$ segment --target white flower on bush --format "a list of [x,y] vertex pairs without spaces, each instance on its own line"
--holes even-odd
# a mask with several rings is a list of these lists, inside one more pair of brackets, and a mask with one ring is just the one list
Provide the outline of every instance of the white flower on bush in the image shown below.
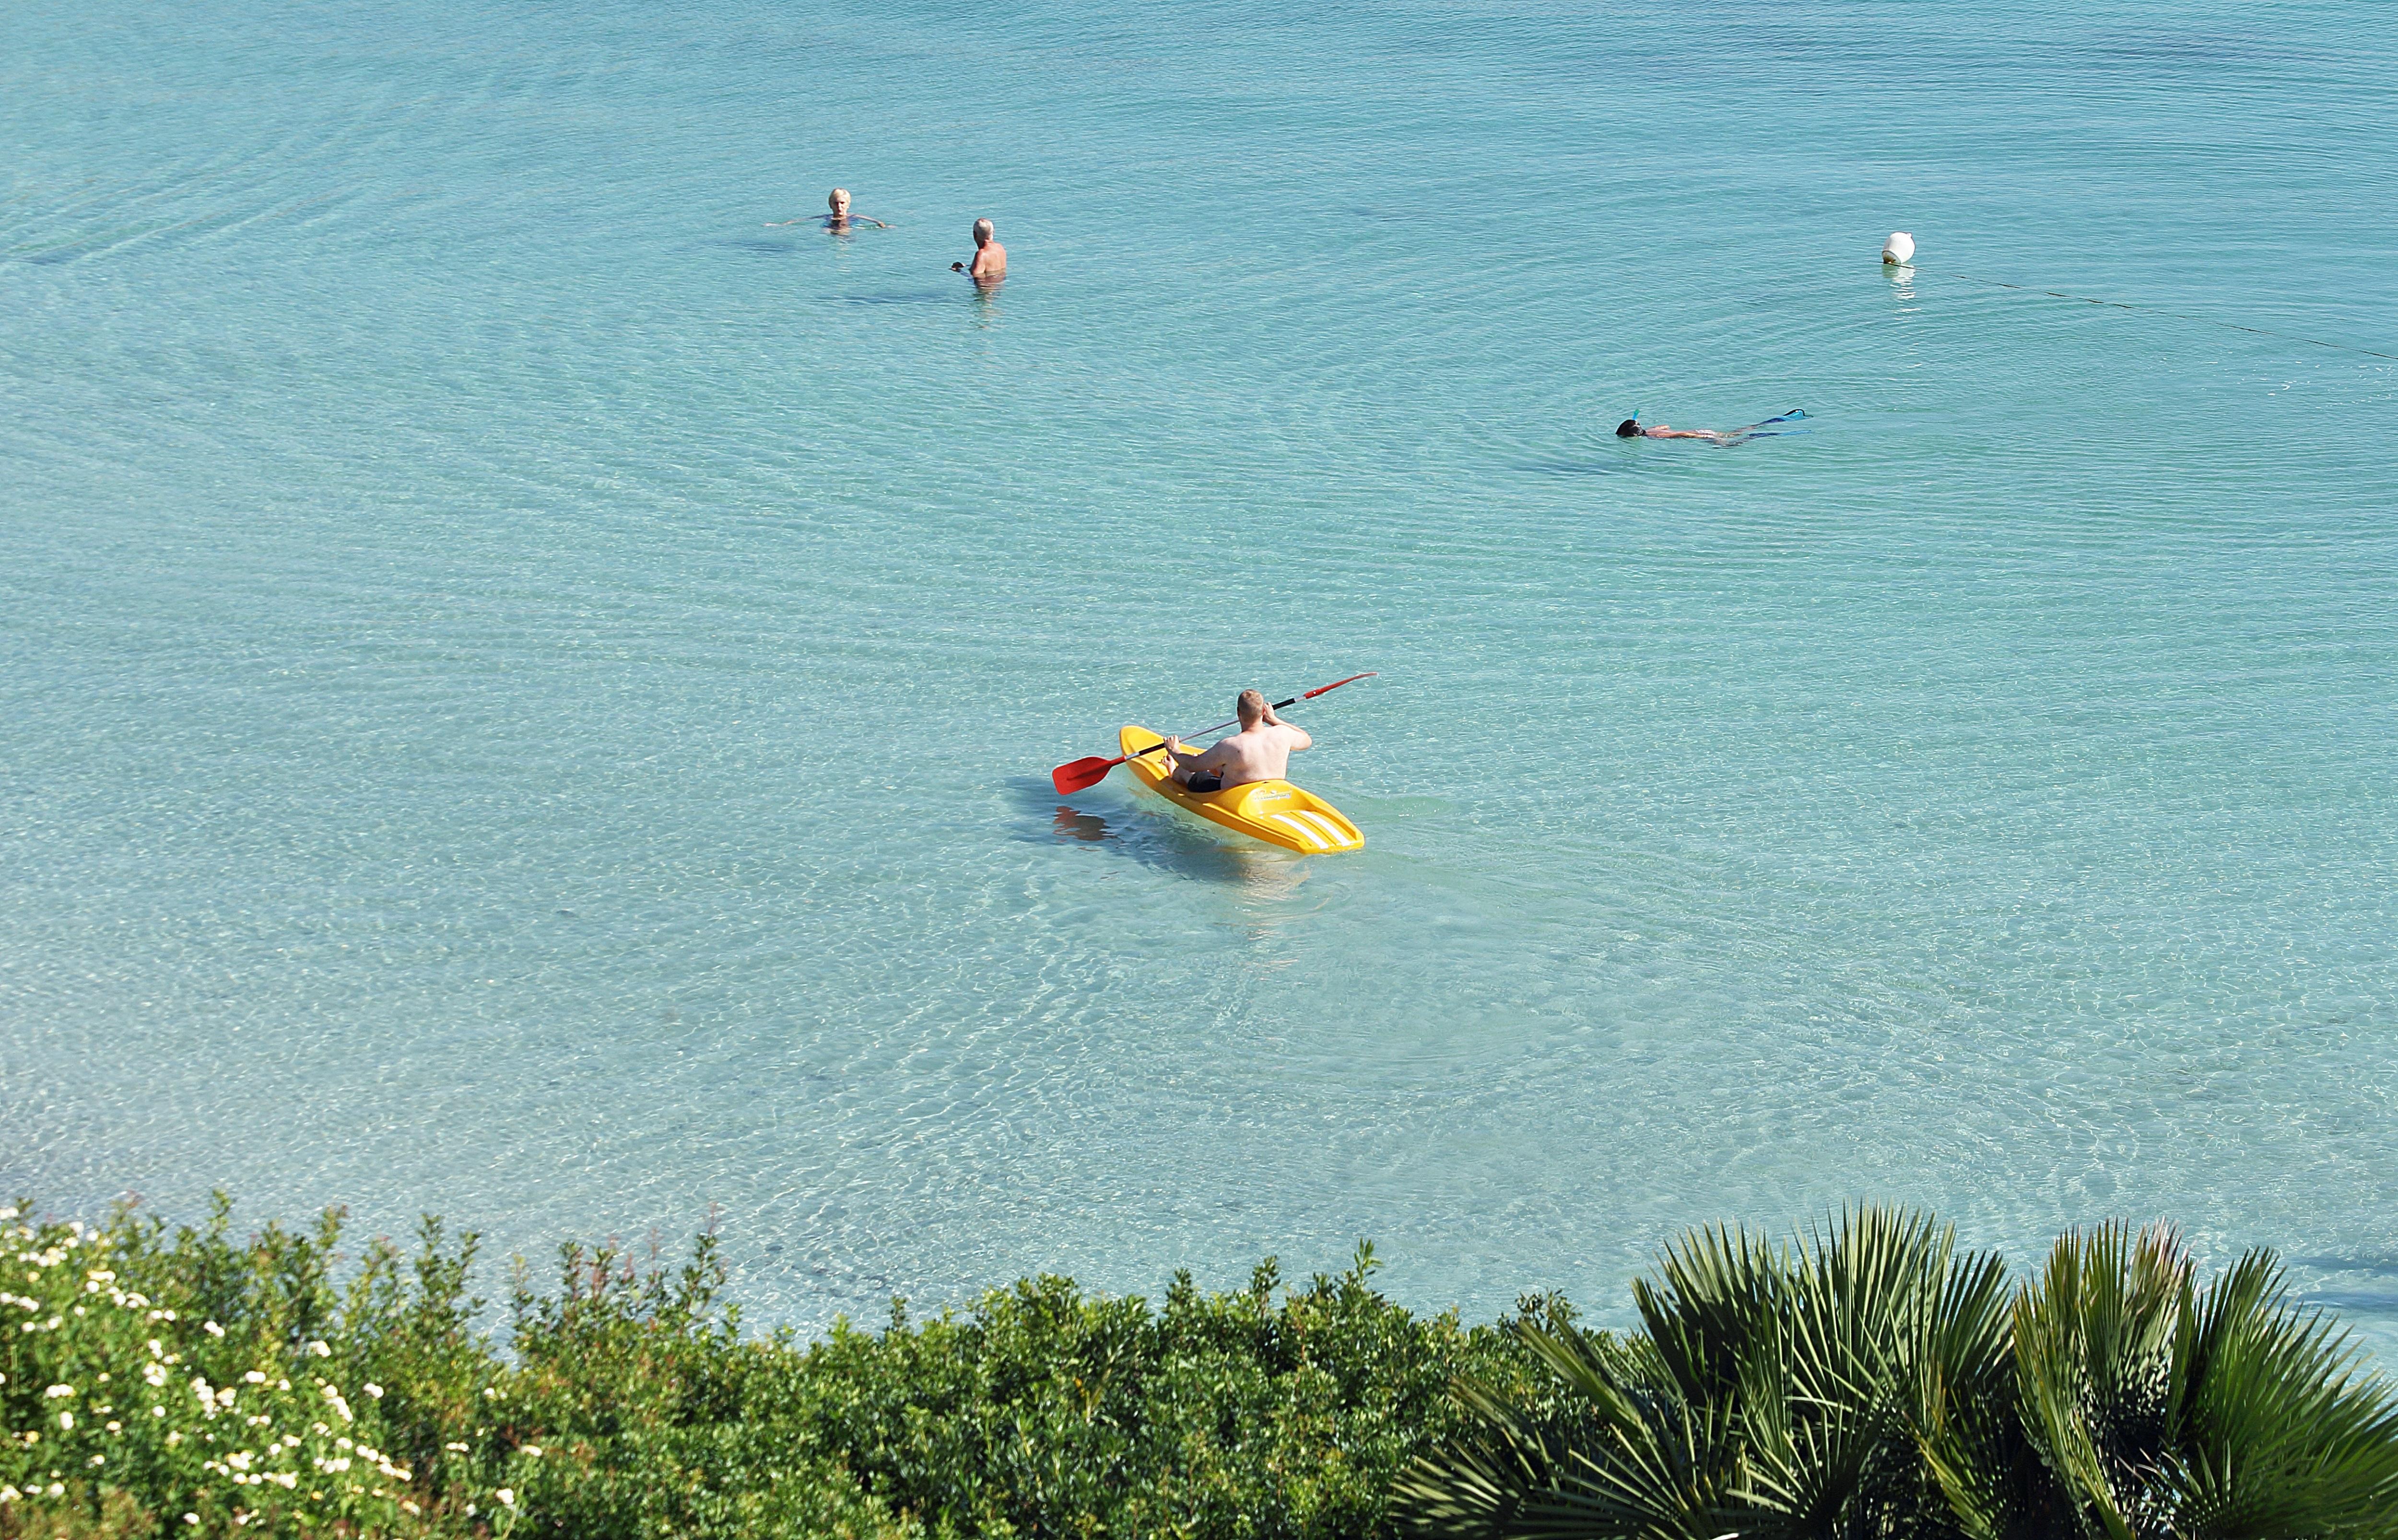
[[515,1494],[512,1489],[506,1488],[499,1488],[495,1493],[495,1496],[503,1506],[513,1508],[515,1504]]
[[263,1384],[267,1377],[263,1371],[255,1370],[245,1372],[244,1379],[249,1384]]
[[363,1385],[363,1390],[370,1398],[381,1399],[384,1393],[383,1387],[376,1384],[370,1382]]
[[319,1358],[330,1358],[331,1354],[330,1345],[322,1340],[309,1342],[307,1345],[307,1353]]
[[67,1411],[62,1411],[58,1413],[58,1418],[60,1425],[62,1430],[71,1430],[74,1425],[74,1412]]
[[77,1394],[74,1386],[62,1384],[53,1384],[45,1392],[45,1397],[48,1398],[69,1398]]
[[212,1320],[204,1321],[204,1330],[214,1337],[222,1339],[225,1334],[224,1331],[219,1324]]

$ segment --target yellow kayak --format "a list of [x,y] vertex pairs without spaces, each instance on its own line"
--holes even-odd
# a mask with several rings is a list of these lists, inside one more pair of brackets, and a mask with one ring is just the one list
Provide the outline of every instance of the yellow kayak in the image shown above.
[[[1273,779],[1238,786],[1218,792],[1193,793],[1168,778],[1165,754],[1150,754],[1125,762],[1143,785],[1171,802],[1225,828],[1304,855],[1363,849],[1364,837],[1347,818],[1327,802],[1284,779]],[[1119,730],[1120,751],[1130,756],[1164,741],[1163,736],[1142,726],[1127,725]]]

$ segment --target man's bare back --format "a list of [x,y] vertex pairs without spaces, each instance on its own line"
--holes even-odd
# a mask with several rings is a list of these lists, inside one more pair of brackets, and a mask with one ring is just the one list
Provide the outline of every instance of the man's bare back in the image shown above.
[[971,263],[952,263],[952,271],[964,272],[977,284],[986,285],[995,283],[1005,277],[1006,254],[1004,247],[996,238],[993,224],[988,218],[976,221],[972,233],[977,249]]
[[1177,737],[1169,737],[1165,750],[1173,780],[1192,790],[1208,792],[1286,777],[1289,754],[1312,748],[1312,737],[1304,729],[1280,722],[1259,691],[1245,690],[1235,705],[1242,729],[1203,751],[1187,750]]

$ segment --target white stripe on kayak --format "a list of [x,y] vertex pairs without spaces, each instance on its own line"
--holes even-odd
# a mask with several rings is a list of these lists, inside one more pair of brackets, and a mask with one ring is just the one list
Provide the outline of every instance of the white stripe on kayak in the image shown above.
[[1314,810],[1302,809],[1297,811],[1299,816],[1320,827],[1328,838],[1331,846],[1335,848],[1344,846],[1350,843],[1350,836],[1328,817]]
[[1286,813],[1270,815],[1274,820],[1289,826],[1312,845],[1318,849],[1329,848],[1316,830],[1291,814]]

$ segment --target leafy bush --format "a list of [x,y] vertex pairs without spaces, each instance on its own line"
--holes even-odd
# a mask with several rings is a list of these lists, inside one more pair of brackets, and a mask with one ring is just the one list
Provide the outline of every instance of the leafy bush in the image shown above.
[[[181,1231],[168,1247],[158,1225],[122,1213],[106,1228],[19,1223],[22,1206],[0,1209],[8,1259],[0,1328],[0,1511],[63,1505],[120,1528],[136,1520],[101,1494],[122,1493],[149,1513],[155,1528],[212,1531],[257,1526],[271,1533],[387,1532],[409,1527],[427,1506],[402,1421],[388,1416],[375,1377],[396,1345],[413,1349],[438,1296],[413,1295],[418,1309],[383,1319],[375,1306],[397,1296],[391,1249],[370,1250],[344,1297],[329,1279],[337,1222],[330,1214],[312,1235],[268,1227],[240,1248],[226,1239],[228,1209],[220,1198],[207,1229]],[[12,1514],[8,1521],[30,1530],[34,1520]]]
[[222,1198],[201,1226],[172,1231],[124,1209],[97,1230],[0,1208],[0,1540],[133,1540],[213,1534],[343,1537],[565,1536],[576,1540],[937,1540],[952,1536],[1174,1536],[1230,1540],[1361,1540],[1401,1529],[1429,1535],[1669,1536],[2392,1536],[2398,1518],[2398,1402],[2327,1321],[2297,1312],[2261,1252],[2203,1289],[2170,1231],[2068,1234],[2026,1288],[1923,1217],[1864,1209],[1790,1248],[1733,1229],[1687,1236],[1635,1290],[1641,1333],[1586,1332],[1562,1298],[1527,1295],[1511,1319],[1478,1327],[1408,1313],[1374,1291],[1370,1247],[1344,1272],[1286,1288],[1270,1259],[1242,1290],[1210,1295],[1178,1275],[1161,1303],[1091,1295],[1045,1276],[987,1295],[969,1310],[865,1331],[842,1321],[821,1341],[744,1334],[711,1235],[676,1269],[610,1248],[566,1247],[554,1293],[514,1280],[505,1352],[467,1288],[477,1243],[425,1220],[412,1256],[382,1240],[345,1259],[339,1215],[236,1239]]
[[911,1324],[897,1302],[888,1329],[869,1333],[841,1321],[824,1341],[744,1337],[712,1236],[673,1272],[614,1249],[565,1248],[558,1292],[514,1287],[509,1357],[474,1326],[483,1304],[466,1293],[476,1237],[451,1238],[428,1218],[412,1260],[381,1240],[368,1247],[340,1288],[339,1213],[299,1234],[274,1225],[236,1242],[222,1198],[206,1225],[171,1234],[127,1209],[98,1231],[6,1213],[4,1240],[31,1293],[0,1299],[22,1318],[0,1333],[0,1534],[569,1535],[580,1540],[698,1536],[890,1540],[930,1535],[1360,1536],[1379,1532],[1393,1476],[1458,1416],[1446,1386],[1462,1371],[1515,1384],[1530,1367],[1508,1331],[1413,1316],[1373,1292],[1369,1247],[1347,1272],[1284,1290],[1271,1260],[1240,1293],[1206,1295],[1178,1276],[1163,1304],[1085,1295],[1067,1279],[1043,1277],[989,1295],[970,1311]]
[[1503,1374],[1520,1360],[1509,1336],[1491,1328],[1462,1331],[1453,1313],[1419,1319],[1371,1290],[1372,1250],[1362,1246],[1350,1270],[1281,1293],[1272,1261],[1258,1268],[1246,1291],[1206,1295],[1178,1275],[1159,1312],[1141,1300],[1085,1297],[1065,1279],[1045,1277],[986,1297],[970,1316],[909,1328],[901,1312],[880,1336],[841,1328],[807,1354],[802,1414],[825,1447],[843,1450],[869,1488],[938,1531],[987,1535],[1190,1534],[1251,1537],[1363,1535],[1378,1532],[1392,1477],[1456,1417],[1447,1382],[1469,1367]]

